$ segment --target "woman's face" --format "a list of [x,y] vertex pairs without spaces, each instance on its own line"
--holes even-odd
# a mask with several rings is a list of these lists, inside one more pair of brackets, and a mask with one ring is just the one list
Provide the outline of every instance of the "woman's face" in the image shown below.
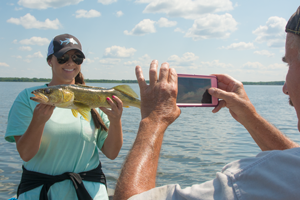
[[66,51],[65,56],[67,53],[69,57],[68,61],[62,64],[59,63],[57,59],[58,58],[53,55],[52,57],[48,62],[48,63],[52,68],[52,81],[48,84],[51,85],[70,84],[75,84],[75,78],[80,71],[81,69],[81,64],[77,64],[72,60],[72,56],[74,56],[74,54],[79,56],[82,54],[76,50],[71,50],[67,52]]

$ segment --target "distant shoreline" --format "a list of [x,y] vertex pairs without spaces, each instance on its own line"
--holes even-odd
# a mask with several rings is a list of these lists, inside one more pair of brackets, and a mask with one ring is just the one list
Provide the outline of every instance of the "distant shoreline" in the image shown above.
[[[26,78],[8,77],[0,77],[0,82],[50,82],[51,80],[52,79],[44,78]],[[137,80],[117,80],[99,79],[85,79],[85,82],[90,83],[138,83]],[[285,81],[270,81],[268,82],[243,82],[244,85],[284,85]]]

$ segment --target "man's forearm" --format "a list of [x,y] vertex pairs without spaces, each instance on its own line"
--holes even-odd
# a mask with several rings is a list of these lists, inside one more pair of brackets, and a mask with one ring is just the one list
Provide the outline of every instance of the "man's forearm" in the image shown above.
[[136,139],[130,152],[125,162],[123,167],[115,190],[114,199],[120,200],[127,199],[132,196],[146,191],[155,187],[156,175],[159,157],[161,147],[163,139],[164,132],[168,126],[166,124],[154,122],[147,118],[145,118],[140,122],[140,126],[137,135]]
[[297,147],[299,147],[299,145],[291,140],[287,137],[279,130],[274,126],[258,114],[256,112],[251,119],[248,119],[246,123],[243,124],[259,147],[260,147],[262,151],[271,150],[282,150]]

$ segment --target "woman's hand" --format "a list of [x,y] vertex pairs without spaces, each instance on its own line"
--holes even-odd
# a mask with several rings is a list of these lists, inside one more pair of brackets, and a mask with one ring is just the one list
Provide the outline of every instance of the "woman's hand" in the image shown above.
[[110,122],[111,123],[118,123],[120,122],[123,110],[123,104],[121,100],[116,96],[115,97],[113,94],[112,99],[108,97],[106,98],[108,103],[110,104],[111,108],[111,110],[108,109],[104,107],[100,107],[101,110],[107,115]]
[[46,123],[50,118],[52,114],[55,107],[55,106],[48,105],[44,104],[38,104],[35,108],[33,113],[33,117],[32,121],[36,121],[38,123]]

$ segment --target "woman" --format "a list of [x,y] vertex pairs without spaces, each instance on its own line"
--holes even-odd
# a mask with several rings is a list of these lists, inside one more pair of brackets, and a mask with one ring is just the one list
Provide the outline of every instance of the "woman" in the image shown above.
[[[115,159],[120,151],[123,141],[121,122],[122,109],[122,101],[115,96],[106,99],[112,108],[111,110],[104,108],[91,110],[91,116],[92,120],[88,122],[81,117],[75,118],[70,110],[43,104],[39,104],[29,99],[32,91],[46,86],[45,85],[24,89],[18,96],[9,112],[7,129],[5,139],[10,142],[16,142],[17,149],[23,161],[23,172],[21,182],[18,189],[18,200],[45,199],[108,199],[105,177],[101,169],[101,165],[99,159],[98,148],[110,159]],[[68,34],[63,34],[55,37],[51,42],[48,49],[47,61],[52,70],[52,80],[47,86],[66,84],[85,84],[81,72],[81,64],[85,57],[82,51],[80,41],[75,37]]]

